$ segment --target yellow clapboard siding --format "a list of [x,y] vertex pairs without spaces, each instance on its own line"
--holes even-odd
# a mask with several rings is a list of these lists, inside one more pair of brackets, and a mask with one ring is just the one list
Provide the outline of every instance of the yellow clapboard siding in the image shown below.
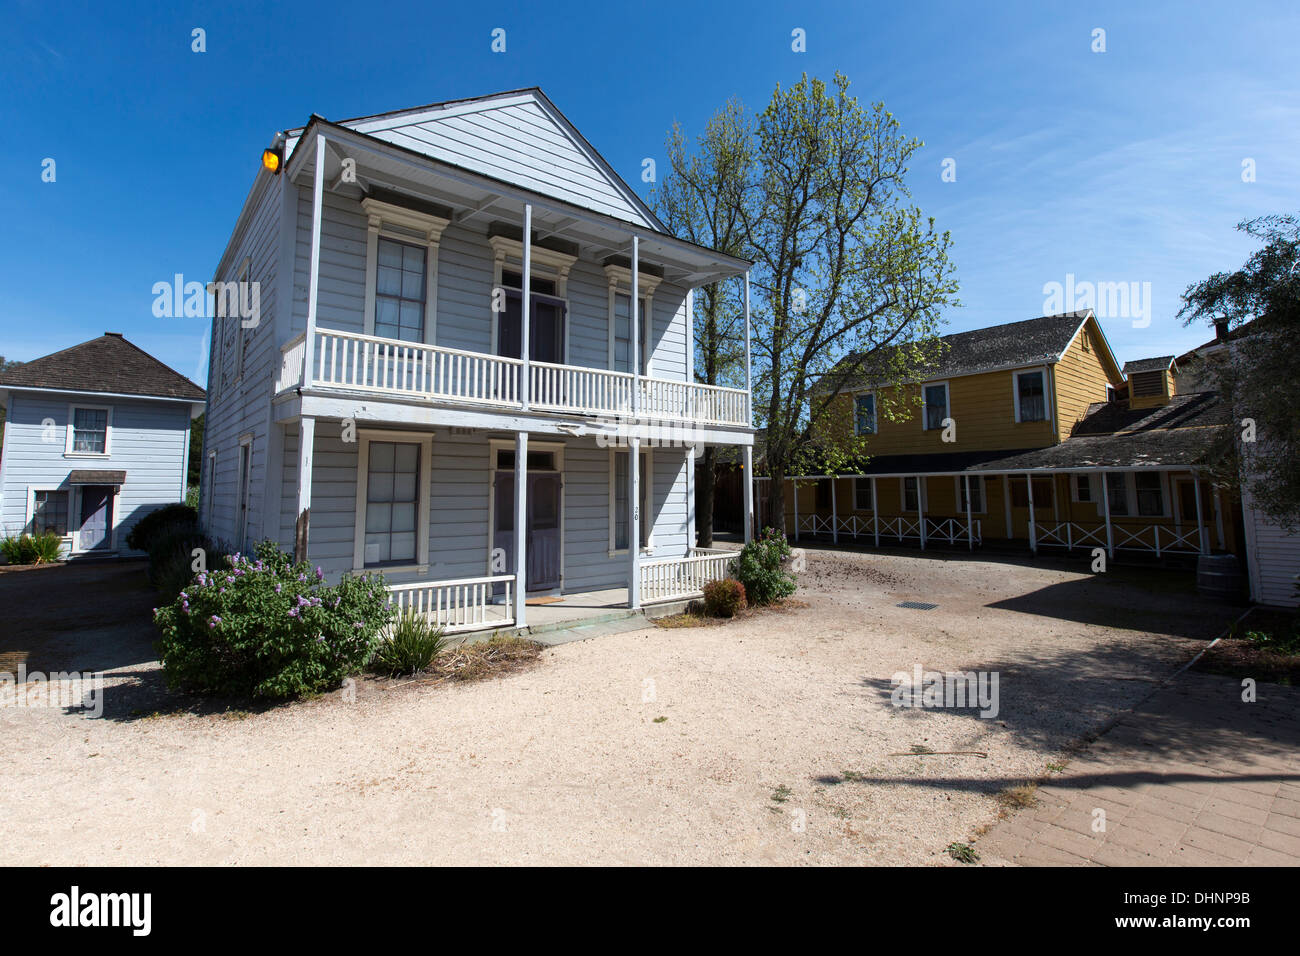
[[[1110,359],[1102,341],[1100,330],[1092,317],[1087,322],[1071,342],[1054,368],[1054,391],[1057,414],[1057,440],[1068,438],[1073,428],[1085,415],[1089,404],[1106,401],[1106,385],[1119,385],[1122,380],[1121,372]],[[1085,348],[1084,335],[1088,337],[1090,348]]]

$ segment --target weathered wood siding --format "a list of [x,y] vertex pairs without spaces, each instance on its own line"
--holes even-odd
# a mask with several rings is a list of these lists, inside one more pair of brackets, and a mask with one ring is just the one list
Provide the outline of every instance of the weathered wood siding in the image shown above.
[[[1110,360],[1095,319],[1090,318],[1084,326],[1075,336],[1063,354],[1060,362],[1053,367],[1053,389],[1056,405],[1057,438],[1062,441],[1070,436],[1072,429],[1085,415],[1089,404],[1106,401],[1106,385],[1118,386],[1122,381],[1122,375]],[[1089,347],[1085,349],[1085,332]]]

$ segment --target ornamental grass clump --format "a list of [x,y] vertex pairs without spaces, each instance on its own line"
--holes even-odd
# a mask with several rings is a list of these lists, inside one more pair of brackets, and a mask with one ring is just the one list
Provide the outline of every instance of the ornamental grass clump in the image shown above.
[[343,678],[359,672],[373,654],[381,632],[392,616],[382,575],[347,576],[337,585],[326,584],[322,571],[305,562],[295,563],[271,541],[258,544],[255,557],[233,554],[219,567],[197,574],[171,604],[155,609],[155,623],[161,633],[158,648],[166,680],[171,687],[225,696],[282,699],[320,692],[338,685]]

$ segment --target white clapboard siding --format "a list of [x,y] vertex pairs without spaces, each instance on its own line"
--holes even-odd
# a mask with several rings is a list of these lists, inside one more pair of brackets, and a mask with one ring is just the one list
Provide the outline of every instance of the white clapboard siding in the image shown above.
[[1242,504],[1244,520],[1251,598],[1261,604],[1294,607],[1299,603],[1296,594],[1297,577],[1300,573],[1300,535],[1286,531],[1255,508],[1248,487],[1243,486]]

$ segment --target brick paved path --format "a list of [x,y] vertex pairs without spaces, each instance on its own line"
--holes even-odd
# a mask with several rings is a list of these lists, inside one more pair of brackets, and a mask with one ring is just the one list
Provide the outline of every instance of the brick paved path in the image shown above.
[[[1239,679],[1188,672],[1161,689],[1038,789],[1039,805],[1014,812],[975,843],[984,863],[1030,865],[1300,865],[1300,688],[1257,684],[1257,702],[1244,703]],[[1104,811],[1104,831],[1094,827]]]

